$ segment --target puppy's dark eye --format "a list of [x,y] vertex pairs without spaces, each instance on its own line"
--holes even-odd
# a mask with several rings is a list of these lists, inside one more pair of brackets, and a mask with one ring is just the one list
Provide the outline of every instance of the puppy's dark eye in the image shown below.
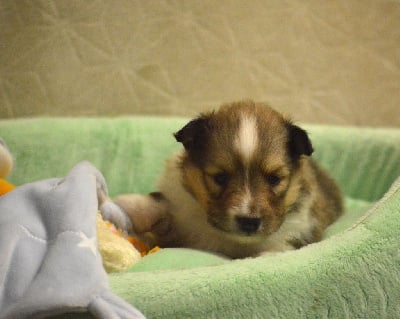
[[229,179],[229,175],[225,173],[220,173],[213,175],[213,179],[216,184],[222,187],[225,187],[228,183]]
[[267,182],[270,186],[274,187],[279,185],[281,181],[281,178],[278,176],[274,174],[267,174],[265,178]]

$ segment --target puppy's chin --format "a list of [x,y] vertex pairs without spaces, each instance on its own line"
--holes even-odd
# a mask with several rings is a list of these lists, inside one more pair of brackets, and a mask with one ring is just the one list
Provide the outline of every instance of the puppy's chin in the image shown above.
[[234,231],[226,229],[225,227],[221,227],[221,225],[212,223],[209,223],[211,227],[212,227],[217,230],[220,234],[226,238],[236,242],[239,243],[256,243],[261,242],[266,239],[266,235],[261,232],[251,233],[247,233],[237,230]]
[[244,231],[240,229],[237,225],[235,221],[228,218],[223,219],[219,218],[215,218],[215,215],[211,215],[207,220],[208,224],[216,230],[228,238],[235,241],[242,243],[252,243],[261,242],[265,240],[270,235],[278,230],[281,223],[275,227],[265,227],[262,223],[257,230],[253,231]]

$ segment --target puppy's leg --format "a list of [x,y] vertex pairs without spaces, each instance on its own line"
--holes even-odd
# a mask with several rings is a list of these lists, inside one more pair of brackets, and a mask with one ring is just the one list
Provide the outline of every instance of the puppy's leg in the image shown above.
[[121,195],[114,199],[114,203],[118,205],[129,217],[132,223],[133,230],[138,233],[153,232],[162,234],[169,230],[169,224],[170,220],[168,212],[168,202],[161,193],[151,193],[147,196],[136,194]]
[[[120,229],[138,234],[151,233],[157,237],[162,236],[166,236],[171,230],[171,219],[168,210],[168,201],[163,197],[161,193],[152,193],[148,195],[131,194],[121,195],[115,198],[112,202],[108,202],[100,208],[104,218],[111,221]],[[115,205],[119,209],[115,210]]]

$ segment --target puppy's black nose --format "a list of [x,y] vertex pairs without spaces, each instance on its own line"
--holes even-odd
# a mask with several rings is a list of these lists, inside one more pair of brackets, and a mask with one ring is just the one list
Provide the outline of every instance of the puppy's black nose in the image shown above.
[[260,218],[252,217],[242,217],[236,216],[236,221],[238,226],[241,231],[249,234],[254,233],[258,230],[261,224],[261,220]]

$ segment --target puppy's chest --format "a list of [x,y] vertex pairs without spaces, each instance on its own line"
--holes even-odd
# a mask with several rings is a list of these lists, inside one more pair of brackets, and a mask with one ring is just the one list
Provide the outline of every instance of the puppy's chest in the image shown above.
[[313,232],[318,225],[318,220],[312,216],[311,210],[312,206],[312,198],[310,197],[302,202],[298,209],[287,214],[285,219],[278,231],[269,236],[266,242],[266,250],[279,251],[289,250],[303,246],[312,242],[313,240]]
[[310,199],[303,203],[299,210],[289,213],[279,230],[267,237],[257,237],[257,238],[234,236],[220,231],[208,224],[204,213],[197,203],[191,199],[185,198],[187,196],[182,196],[181,201],[172,205],[175,227],[180,239],[180,245],[193,248],[221,253],[234,258],[241,258],[255,256],[267,251],[276,252],[280,252],[293,249],[307,244],[312,242],[312,231],[318,225],[318,221],[312,216],[310,211],[311,203]]
[[257,241],[252,241],[246,240],[242,241],[236,237],[222,231],[216,229],[207,222],[207,217],[204,211],[192,197],[185,192],[181,192],[178,201],[177,197],[169,198],[170,202],[170,212],[177,236],[177,243],[170,243],[174,245],[220,253],[235,258],[242,258],[257,255],[261,250],[261,243]]

